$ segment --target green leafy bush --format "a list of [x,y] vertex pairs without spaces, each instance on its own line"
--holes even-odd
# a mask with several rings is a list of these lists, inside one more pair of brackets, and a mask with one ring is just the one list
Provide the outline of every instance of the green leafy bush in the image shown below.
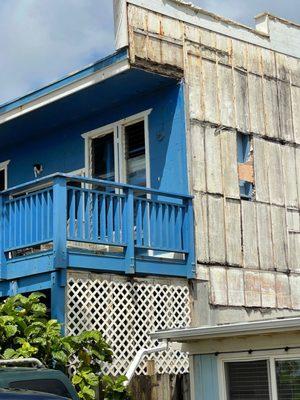
[[130,396],[123,385],[127,378],[122,377],[115,379],[103,374],[103,363],[112,363],[112,352],[99,331],[88,331],[76,336],[63,336],[61,326],[57,320],[48,320],[46,307],[41,300],[44,295],[39,293],[33,293],[26,297],[20,294],[9,298],[0,304],[0,358],[5,359],[35,357],[42,361],[45,366],[66,372],[71,365],[76,371],[72,378],[72,382],[78,391],[79,397],[85,400],[94,400],[96,396],[96,390],[100,383],[104,398],[108,400],[129,400]]

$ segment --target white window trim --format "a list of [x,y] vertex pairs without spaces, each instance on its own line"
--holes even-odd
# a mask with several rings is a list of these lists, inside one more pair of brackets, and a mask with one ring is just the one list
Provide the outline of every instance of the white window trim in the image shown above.
[[10,160],[6,160],[6,161],[0,163],[0,171],[3,171],[4,169],[4,181],[5,179],[4,185],[4,189],[5,191],[8,187],[8,166],[10,162]]
[[278,400],[276,378],[275,361],[280,360],[287,360],[300,359],[300,354],[299,349],[289,349],[288,353],[283,350],[271,350],[263,352],[259,351],[260,354],[254,353],[250,354],[243,352],[234,354],[218,355],[218,369],[219,391],[219,396],[220,400],[228,400],[227,395],[227,386],[225,370],[225,364],[228,362],[247,362],[254,361],[267,360],[269,364],[270,392],[271,400]]
[[100,137],[112,132],[114,133],[114,145],[116,177],[116,182],[126,183],[126,175],[124,163],[124,156],[119,156],[119,149],[125,146],[118,146],[124,139],[124,127],[143,120],[145,125],[145,149],[146,171],[146,186],[150,187],[151,180],[150,169],[150,155],[149,132],[149,124],[148,117],[152,111],[152,108],[136,114],[107,125],[85,133],[81,135],[85,141],[85,173],[87,177],[91,175],[92,172],[90,167],[91,163],[90,157],[91,151],[91,144],[93,139]]

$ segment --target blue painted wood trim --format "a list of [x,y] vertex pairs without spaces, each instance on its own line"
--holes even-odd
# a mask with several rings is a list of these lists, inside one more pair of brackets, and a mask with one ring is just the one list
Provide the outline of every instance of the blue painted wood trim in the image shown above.
[[0,297],[6,297],[11,295],[14,293],[28,293],[52,288],[51,287],[51,273],[44,274],[40,274],[35,276],[25,277],[18,279],[9,281],[4,281],[0,282]]
[[51,318],[58,320],[62,325],[62,332],[65,333],[66,308],[66,280],[67,282],[66,274],[66,270],[63,270],[51,273]]
[[135,274],[135,254],[134,231],[134,194],[132,189],[128,189],[127,196],[125,202],[125,210],[126,219],[125,217],[126,229],[126,239],[127,245],[125,249],[125,272],[128,274]]
[[196,267],[195,244],[195,234],[194,227],[195,229],[194,215],[193,202],[191,198],[186,201],[186,216],[184,221],[183,232],[183,236],[184,248],[188,248],[188,252],[186,262],[188,267],[187,272],[187,279],[191,279],[195,278],[196,274]]
[[54,92],[56,90],[66,86],[79,80],[89,76],[96,72],[108,67],[114,64],[127,59],[128,57],[128,48],[123,48],[113,54],[108,56],[85,68],[79,71],[72,73],[65,77],[40,89],[19,98],[10,102],[4,104],[0,106],[0,115],[11,110],[25,105],[30,102],[50,93]]
[[53,262],[54,268],[58,269],[67,267],[67,196],[66,179],[59,177],[55,177],[53,185]]
[[4,252],[5,244],[5,223],[4,206],[3,208],[4,202],[4,195],[0,195],[0,279],[5,279],[6,265],[6,257]]
[[193,358],[193,376],[192,376],[195,394],[195,400],[219,400],[218,363],[217,365],[218,359],[215,355],[194,355]]
[[78,252],[69,250],[69,267],[73,269],[79,269],[95,271],[110,272],[120,272],[125,273],[125,261],[124,257],[110,256],[98,256],[94,254],[83,252],[78,251]]
[[48,183],[51,184],[55,178],[61,177],[73,182],[82,182],[88,184],[97,184],[95,185],[111,188],[127,190],[131,189],[134,191],[143,191],[144,193],[151,194],[163,197],[183,199],[193,199],[193,196],[191,195],[179,193],[162,191],[154,189],[147,187],[143,187],[121,183],[114,182],[110,181],[106,181],[92,178],[82,177],[58,172],[32,181],[12,187],[2,192],[4,194],[9,195],[13,194],[17,192],[24,191],[35,187],[35,186]]
[[185,264],[178,262],[172,262],[149,259],[141,260],[143,259],[136,259],[136,273],[143,275],[156,275],[160,276],[179,277],[187,277],[187,267]]
[[7,263],[7,267],[5,275],[5,279],[10,280],[42,274],[54,271],[53,260],[53,255],[52,251],[50,252],[43,252],[28,256],[21,257],[10,260]]

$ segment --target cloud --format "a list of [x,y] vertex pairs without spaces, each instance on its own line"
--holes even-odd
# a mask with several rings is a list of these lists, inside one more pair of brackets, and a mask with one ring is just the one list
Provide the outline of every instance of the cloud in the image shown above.
[[[97,60],[114,51],[114,44],[112,6],[112,0],[0,0],[0,103],[25,94],[67,74]],[[253,17],[260,12],[267,10],[277,15],[300,22],[300,13],[299,0],[193,0],[195,4],[216,13],[249,25],[253,25]]]
[[22,95],[64,75],[96,60],[113,51],[113,31],[112,0],[1,0],[0,5],[0,72],[0,102]]
[[255,16],[262,12],[267,11],[278,16],[300,23],[300,13],[299,0],[193,0],[193,2],[203,8],[231,19],[236,20],[247,25],[254,26],[254,16]]

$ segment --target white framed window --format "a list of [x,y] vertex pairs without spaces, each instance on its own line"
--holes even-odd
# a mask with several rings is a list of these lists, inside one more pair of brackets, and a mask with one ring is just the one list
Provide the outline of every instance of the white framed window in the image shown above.
[[6,190],[8,187],[8,165],[10,162],[10,160],[8,160],[1,163],[0,164],[0,191]]
[[115,122],[82,135],[85,140],[85,162],[86,176],[91,176],[103,180],[107,180],[130,184],[138,186],[150,186],[150,166],[149,143],[149,128],[148,117],[152,110],[151,109],[143,112]]
[[280,351],[270,351],[263,355],[255,355],[249,354],[245,355],[220,356],[219,365],[220,400],[249,400],[296,400],[300,398],[300,355],[299,350],[294,350],[290,349],[288,352]]

